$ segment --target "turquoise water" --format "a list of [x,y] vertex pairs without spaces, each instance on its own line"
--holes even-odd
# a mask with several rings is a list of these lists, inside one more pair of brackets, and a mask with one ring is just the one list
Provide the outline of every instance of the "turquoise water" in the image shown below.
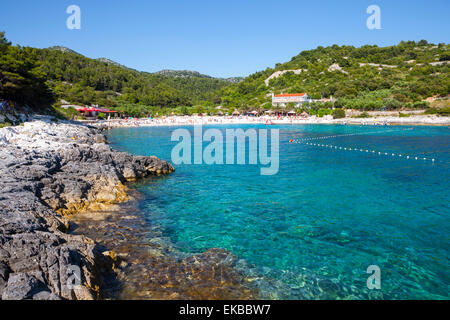
[[[261,176],[258,165],[177,165],[175,173],[167,177],[147,181],[136,186],[145,195],[141,205],[151,223],[160,225],[166,235],[182,252],[199,253],[213,247],[226,249],[288,286],[296,287],[295,277],[282,276],[288,274],[300,274],[305,270],[366,293],[367,266],[378,265],[381,270],[381,292],[384,299],[449,299],[449,295],[450,167],[450,127],[389,127],[326,125],[287,125],[283,126],[239,125],[240,128],[280,129],[280,170],[275,176]],[[110,131],[109,138],[113,148],[139,155],[156,155],[163,159],[170,160],[172,148],[178,143],[169,141],[174,127],[145,127],[139,128],[121,128]],[[360,148],[404,155],[402,157],[320,147],[288,141],[307,138],[315,138],[310,141],[350,148]],[[435,162],[410,159],[405,159],[406,155],[435,158]],[[323,139],[316,138],[346,134],[354,135]],[[236,125],[214,126],[223,131]],[[281,296],[296,299],[295,295]]]

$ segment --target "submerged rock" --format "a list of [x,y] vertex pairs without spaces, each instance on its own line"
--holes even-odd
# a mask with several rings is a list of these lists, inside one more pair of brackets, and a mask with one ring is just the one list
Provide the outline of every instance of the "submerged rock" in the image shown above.
[[155,157],[137,157],[112,150],[106,143],[106,137],[99,133],[99,129],[72,123],[54,123],[35,121],[28,122],[21,126],[0,129],[0,244],[0,299],[93,299],[101,296],[99,289],[101,285],[99,264],[105,263],[95,243],[86,237],[66,234],[70,222],[65,216],[84,210],[102,210],[113,204],[128,200],[126,182],[152,175],[167,174],[175,170],[172,165]]

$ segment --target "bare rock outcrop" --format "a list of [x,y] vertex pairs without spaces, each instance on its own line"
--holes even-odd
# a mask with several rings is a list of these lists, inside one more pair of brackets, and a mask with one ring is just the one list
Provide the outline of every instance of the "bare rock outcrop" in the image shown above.
[[70,123],[55,123],[35,121],[19,126],[0,129],[0,299],[95,299],[101,296],[100,270],[105,261],[96,244],[87,237],[67,234],[69,225],[67,216],[83,210],[101,210],[113,204],[128,200],[126,182],[153,175],[168,174],[175,170],[172,165],[155,157],[138,157],[112,150],[106,143],[106,138],[96,128]]

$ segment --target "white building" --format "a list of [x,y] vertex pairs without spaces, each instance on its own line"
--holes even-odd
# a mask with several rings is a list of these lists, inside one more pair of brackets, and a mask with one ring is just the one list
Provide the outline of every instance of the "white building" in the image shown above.
[[295,106],[298,107],[302,104],[306,102],[310,102],[312,101],[308,96],[306,93],[286,94],[284,94],[274,95],[272,92],[272,104],[273,106],[284,107],[289,103],[295,103]]

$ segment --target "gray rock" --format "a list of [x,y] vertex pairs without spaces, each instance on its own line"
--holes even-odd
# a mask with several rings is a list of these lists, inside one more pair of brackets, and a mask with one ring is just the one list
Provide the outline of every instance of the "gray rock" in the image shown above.
[[48,291],[42,291],[38,293],[34,295],[33,295],[32,299],[35,300],[62,300],[60,297]]
[[2,300],[16,300],[31,299],[34,295],[46,290],[46,286],[40,281],[34,277],[23,273],[17,274],[12,274],[9,278],[7,285],[2,294]]
[[[52,123],[48,121],[33,121],[20,126],[0,129],[0,197],[0,299],[90,299],[96,296],[89,288],[101,287],[100,269],[97,265],[99,260],[95,243],[88,238],[67,234],[69,224],[67,218],[60,214],[73,214],[81,210],[100,209],[102,205],[107,205],[125,200],[123,183],[151,175],[167,174],[175,170],[170,164],[155,157],[137,157],[112,150],[106,143],[106,137],[95,128],[71,123]],[[80,269],[81,285],[74,289],[67,285],[74,267]]]

